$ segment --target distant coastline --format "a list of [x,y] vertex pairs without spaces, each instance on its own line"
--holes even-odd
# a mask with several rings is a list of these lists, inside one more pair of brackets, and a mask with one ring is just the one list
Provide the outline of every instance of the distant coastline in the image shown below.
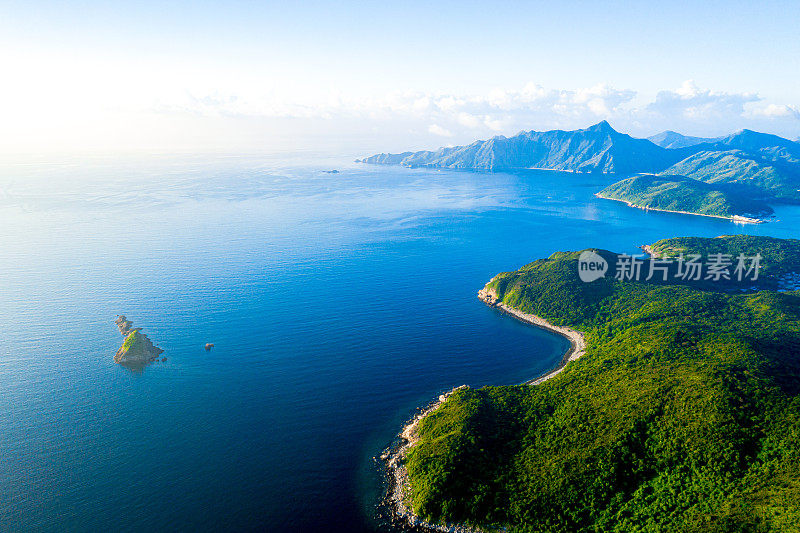
[[766,220],[741,216],[739,215],[727,216],[707,214],[688,211],[672,210],[638,205],[623,199],[613,198],[596,193],[593,195],[598,198],[625,203],[627,206],[647,211],[655,211],[669,213],[692,215],[728,220],[736,223],[759,224],[767,222]]

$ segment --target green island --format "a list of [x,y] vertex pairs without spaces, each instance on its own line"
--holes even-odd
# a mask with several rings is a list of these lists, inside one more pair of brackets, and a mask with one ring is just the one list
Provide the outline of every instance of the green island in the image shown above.
[[[117,363],[125,365],[141,365],[156,361],[163,352],[163,350],[154,345],[150,339],[145,334],[141,332],[141,328],[133,328],[133,323],[123,315],[118,315],[115,322],[119,329],[120,334],[124,337],[123,343],[115,355],[113,360]],[[167,360],[163,357],[162,362]]]
[[764,202],[740,193],[680,175],[661,175],[643,174],[624,179],[605,188],[596,195],[601,198],[622,201],[633,207],[726,218],[742,217],[750,219],[758,219],[771,215],[774,210]]
[[[587,353],[541,384],[458,389],[419,420],[415,442],[403,460],[409,479],[404,499],[416,516],[429,522],[471,525],[485,531],[503,529],[510,532],[637,531],[799,531],[800,523],[800,290],[769,290],[787,277],[797,280],[800,269],[800,241],[743,236],[660,240],[649,248],[654,255],[727,253],[761,254],[763,269],[758,282],[694,285],[673,281],[618,281],[612,274],[587,284],[578,279],[578,252],[559,252],[514,271],[498,274],[486,287],[506,305],[584,333]],[[621,256],[597,249],[596,253],[613,265]]]

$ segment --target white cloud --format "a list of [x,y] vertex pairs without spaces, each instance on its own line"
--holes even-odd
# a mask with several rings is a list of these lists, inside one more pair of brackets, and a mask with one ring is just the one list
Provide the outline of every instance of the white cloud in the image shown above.
[[478,117],[469,113],[463,111],[456,114],[456,118],[457,122],[461,125],[471,129],[476,129],[480,127],[483,121]]
[[451,137],[452,133],[448,130],[443,128],[437,124],[432,124],[428,126],[428,131],[433,134],[438,136],[447,137]]
[[661,91],[657,95],[655,101],[646,106],[646,111],[659,116],[679,119],[684,118],[699,121],[719,120],[734,117],[741,117],[745,112],[745,105],[762,100],[757,94],[749,93],[736,93],[716,92],[711,90],[699,88],[692,80],[686,80],[678,89]]
[[168,103],[160,100],[154,109],[162,112],[179,111],[216,116],[223,115],[247,115],[267,117],[280,116],[312,117],[317,116],[328,118],[355,117],[387,118],[397,116],[426,119],[440,125],[445,122],[471,129],[496,129],[502,125],[529,124],[559,116],[592,120],[598,116],[619,113],[637,94],[632,90],[618,90],[606,85],[598,85],[590,88],[574,90],[552,90],[531,83],[518,90],[495,89],[483,95],[428,94],[417,92],[398,92],[375,98],[350,98],[340,97],[324,102],[283,101],[270,93],[245,97],[216,91],[203,95],[187,92]]
[[69,149],[78,144],[94,149],[100,146],[155,146],[160,148],[201,142],[216,147],[224,130],[229,147],[263,146],[268,131],[275,139],[289,140],[305,135],[315,142],[324,134],[370,140],[393,139],[385,148],[427,147],[446,138],[457,144],[501,134],[512,135],[522,130],[580,129],[606,118],[618,130],[641,136],[668,129],[704,136],[720,135],[745,127],[796,138],[800,133],[800,109],[797,102],[764,101],[758,94],[717,91],[701,87],[689,80],[672,89],[662,90],[648,103],[636,91],[600,84],[574,89],[551,89],[534,82],[515,88],[499,88],[474,94],[410,91],[363,95],[330,89],[285,86],[262,80],[229,81],[181,72],[128,70],[110,63],[69,63],[69,59],[19,56],[9,63],[0,56],[0,63],[17,83],[0,85],[0,112],[5,120],[0,128],[0,148],[11,151],[11,147],[37,151],[47,144]]
[[771,118],[792,118],[800,120],[800,109],[794,106],[782,104],[771,104],[760,108],[756,108],[750,111],[750,115],[757,117],[759,116]]
[[506,121],[499,119],[493,119],[489,116],[485,117],[483,122],[486,127],[490,130],[496,132],[500,132],[506,128]]
[[549,89],[532,82],[517,90],[497,88],[478,95],[413,92],[398,92],[370,98],[353,98],[338,94],[326,100],[290,100],[268,91],[245,95],[217,92],[200,95],[187,92],[169,103],[161,102],[155,107],[159,112],[196,114],[202,116],[236,116],[268,118],[301,118],[306,119],[395,122],[411,123],[435,137],[453,137],[464,140],[499,134],[514,134],[521,130],[568,129],[585,127],[605,118],[622,131],[645,136],[667,128],[691,134],[718,135],[746,127],[770,129],[770,125],[785,127],[795,137],[800,131],[793,122],[800,119],[800,113],[795,105],[763,102],[757,94],[724,92],[701,88],[689,79],[676,88],[658,92],[653,101],[635,107],[636,91],[615,88],[605,83],[573,90]]

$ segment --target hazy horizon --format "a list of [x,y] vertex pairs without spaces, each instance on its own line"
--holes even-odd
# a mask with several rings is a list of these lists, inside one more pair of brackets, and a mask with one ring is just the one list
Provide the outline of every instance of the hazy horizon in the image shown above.
[[427,4],[413,1],[402,6],[308,3],[300,5],[244,2],[196,4],[178,1],[167,6],[154,2],[110,6],[92,0],[70,5],[54,2],[4,2],[0,30],[0,65],[7,81],[0,89],[3,117],[0,153],[234,152],[318,149],[363,154],[379,151],[429,149],[528,130],[581,129],[606,118],[617,130],[642,138],[668,129],[695,136],[719,136],[747,128],[795,139],[800,135],[800,43],[795,37],[800,8],[789,2],[651,5],[623,2],[597,6],[573,2],[530,5],[506,1],[489,9],[477,2]]

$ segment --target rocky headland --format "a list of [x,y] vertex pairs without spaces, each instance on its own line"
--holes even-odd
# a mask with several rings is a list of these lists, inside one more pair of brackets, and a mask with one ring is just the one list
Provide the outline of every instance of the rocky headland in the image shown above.
[[406,453],[418,442],[418,425],[427,416],[442,406],[449,396],[458,390],[468,388],[468,385],[461,385],[441,395],[433,402],[421,410],[404,426],[395,443],[383,452],[380,458],[386,462],[389,487],[385,501],[396,519],[404,526],[427,531],[432,531],[444,533],[485,533],[485,530],[462,524],[453,524],[449,523],[441,524],[427,522],[416,515],[411,508],[410,497],[411,489],[405,464]]
[[[157,361],[163,350],[154,345],[150,339],[146,335],[141,332],[141,328],[133,328],[133,323],[127,319],[124,315],[120,315],[116,318],[115,322],[119,329],[120,334],[126,338],[114,357],[114,362],[122,364],[144,364]],[[166,357],[161,360],[166,362]]]

